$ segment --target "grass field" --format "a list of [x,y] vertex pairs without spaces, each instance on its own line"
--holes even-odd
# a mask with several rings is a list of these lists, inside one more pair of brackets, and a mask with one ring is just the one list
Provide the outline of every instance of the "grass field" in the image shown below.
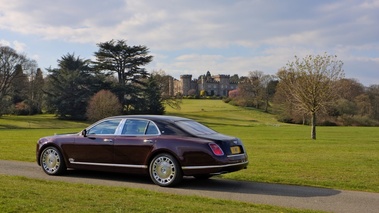
[[236,136],[242,139],[248,151],[250,163],[248,169],[240,172],[223,175],[223,177],[243,180],[317,186],[344,189],[379,192],[379,127],[317,127],[318,140],[311,140],[310,127],[306,126],[278,123],[273,115],[254,110],[249,110],[225,104],[217,100],[185,100],[181,110],[167,109],[167,114],[184,116],[192,118],[206,124],[216,130],[223,133]]
[[[219,100],[183,100],[182,110],[166,109],[167,114],[188,117],[201,122],[222,133],[236,136],[242,139],[248,152],[250,163],[248,169],[234,173],[222,175],[223,178],[261,182],[303,185],[362,191],[379,192],[379,127],[317,127],[317,140],[310,140],[310,126],[293,125],[280,123],[271,115],[251,109],[244,109],[226,104]],[[141,211],[139,204],[128,206],[120,204],[122,200],[135,200],[141,204],[145,201],[145,197],[154,197],[154,202],[145,212],[154,212],[154,204],[159,206],[161,202],[169,203],[166,210],[172,212],[205,212],[230,206],[236,212],[252,212],[294,212],[294,210],[283,209],[274,207],[243,204],[244,208],[238,208],[241,203],[191,197],[181,197],[172,195],[160,194],[156,197],[168,197],[169,201],[156,198],[153,192],[97,186],[76,185],[65,183],[54,183],[54,187],[58,187],[59,191],[63,190],[63,200],[62,207],[68,203],[74,202],[66,189],[79,188],[84,194],[76,199],[85,199],[92,190],[99,198],[91,198],[91,207],[86,207],[82,212],[103,211],[121,211],[117,206],[121,206],[122,211]],[[39,115],[35,116],[3,116],[0,120],[0,159],[35,162],[35,144],[39,137],[58,133],[78,132],[89,124],[84,122],[60,121],[51,115]],[[32,196],[39,198],[41,192],[38,187],[47,192],[42,198],[54,197],[54,192],[49,192],[47,182],[15,177],[1,176],[0,186],[6,190],[0,193],[0,211],[48,211],[51,204],[42,205],[42,210],[33,203]],[[109,196],[115,196],[121,198],[101,206],[102,199]],[[180,200],[190,203],[201,203],[201,206],[195,205],[195,210],[181,205]],[[16,207],[18,203],[25,203],[29,208],[24,209]],[[87,206],[87,202],[83,201],[77,205]],[[155,212],[163,212],[166,209],[158,208]],[[4,202],[11,203],[3,207]],[[27,199],[25,193],[30,195]]]
[[123,187],[117,187],[70,183],[48,181],[31,179],[23,177],[13,177],[0,175],[0,212],[88,212],[90,213],[97,212],[186,212],[190,213],[197,212],[260,212],[264,213],[277,212],[318,212],[277,207],[266,205],[261,205],[232,201],[221,200],[201,197],[197,196],[186,196],[161,193],[140,189],[134,189]]
[[[318,127],[318,140],[310,140],[310,127],[306,126],[278,123],[272,115],[258,111],[240,108],[226,104],[219,100],[184,100],[181,110],[166,108],[167,114],[189,117],[199,121],[222,133],[236,136],[242,139],[248,152],[250,164],[247,170],[224,175],[221,177],[241,180],[327,187],[342,189],[379,192],[379,128],[375,127]],[[0,159],[28,161],[35,161],[35,144],[39,137],[58,133],[78,132],[89,124],[84,122],[60,121],[51,115],[39,115],[35,116],[5,116],[0,119]]]

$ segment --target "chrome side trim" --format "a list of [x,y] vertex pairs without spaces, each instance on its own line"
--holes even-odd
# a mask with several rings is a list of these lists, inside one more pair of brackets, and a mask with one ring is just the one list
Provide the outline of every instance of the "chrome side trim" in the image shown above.
[[222,168],[226,167],[235,166],[242,165],[248,163],[248,161],[244,161],[246,162],[235,163],[235,164],[218,165],[202,166],[186,166],[182,167],[183,170],[200,169],[207,169],[218,168]]
[[132,168],[137,168],[144,169],[148,168],[147,165],[138,165],[122,164],[116,164],[100,163],[83,162],[69,162],[72,164],[84,165],[101,166],[117,167]]

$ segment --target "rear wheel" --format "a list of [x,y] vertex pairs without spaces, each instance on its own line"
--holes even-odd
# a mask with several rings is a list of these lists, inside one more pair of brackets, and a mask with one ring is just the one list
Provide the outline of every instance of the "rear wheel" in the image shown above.
[[66,170],[65,162],[64,161],[62,155],[58,149],[54,147],[50,146],[51,147],[46,147],[42,152],[40,158],[40,163],[43,170],[46,174],[51,175],[58,175],[64,173]]
[[171,155],[167,154],[158,154],[151,162],[149,168],[150,177],[154,183],[160,186],[166,187],[169,186],[173,186],[178,183],[182,180],[182,172],[180,168],[179,164],[175,158]]

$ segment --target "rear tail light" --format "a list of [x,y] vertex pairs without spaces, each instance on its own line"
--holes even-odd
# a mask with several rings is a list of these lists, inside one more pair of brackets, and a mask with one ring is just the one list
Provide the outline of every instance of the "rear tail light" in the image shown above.
[[221,150],[220,146],[214,143],[210,143],[209,145],[212,151],[216,156],[220,156],[224,155],[224,153],[222,149]]

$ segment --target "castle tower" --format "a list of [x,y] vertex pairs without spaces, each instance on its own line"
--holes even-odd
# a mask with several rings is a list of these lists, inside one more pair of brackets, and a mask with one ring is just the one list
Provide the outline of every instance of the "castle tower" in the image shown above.
[[186,96],[188,95],[188,91],[191,89],[191,85],[192,75],[181,75],[180,77],[182,84],[182,93],[185,97]]
[[219,75],[219,80],[220,84],[219,89],[219,94],[222,96],[227,96],[230,89],[230,75]]

